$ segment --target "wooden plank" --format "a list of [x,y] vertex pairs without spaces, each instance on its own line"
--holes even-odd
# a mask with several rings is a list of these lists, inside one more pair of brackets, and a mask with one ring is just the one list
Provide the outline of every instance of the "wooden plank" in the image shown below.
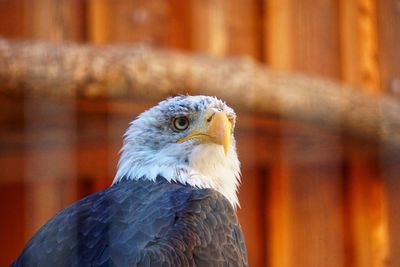
[[0,3],[0,35],[7,38],[24,38],[25,17],[24,8],[24,0],[2,0]]
[[265,60],[273,67],[285,70],[290,70],[303,72],[311,74],[316,74],[332,78],[340,78],[340,59],[338,17],[338,8],[336,0],[306,1],[286,0],[282,1],[274,0],[265,0],[265,26],[266,36],[264,45],[266,52]]
[[189,50],[192,48],[192,40],[191,36],[192,26],[191,22],[192,20],[192,14],[191,1],[183,0],[168,0],[167,33],[167,41],[168,47]]
[[293,37],[291,31],[291,17],[292,15],[291,0],[263,0],[264,4],[264,31],[265,39],[264,37],[265,55],[264,61],[269,64],[274,68],[282,70],[289,70],[293,68],[293,54],[292,56]]
[[360,87],[373,92],[379,91],[381,86],[378,59],[378,38],[376,0],[348,1],[342,0],[339,2],[340,8],[341,52],[342,68],[342,79],[346,82],[354,86]]
[[110,1],[104,0],[89,0],[88,5],[88,35],[91,42],[97,43],[101,43],[101,44],[109,42],[113,39],[112,36],[112,28],[115,26],[111,25],[112,22],[111,15],[114,12],[110,10]]
[[360,64],[360,60],[361,54],[359,50],[365,47],[360,43],[359,28],[359,18],[360,16],[358,8],[358,1],[352,1],[340,0],[339,3],[340,27],[341,52],[342,70],[342,78],[345,82],[350,84],[354,86],[362,86],[362,67]]
[[336,136],[331,137],[322,135],[294,136],[283,127],[281,141],[278,165],[276,173],[275,183],[279,191],[275,193],[275,202],[279,205],[272,215],[280,217],[274,218],[276,231],[274,235],[272,252],[277,254],[272,254],[271,266],[287,267],[292,266],[329,266],[336,267],[345,266],[342,190],[341,161],[341,145],[340,138]]
[[89,41],[100,44],[115,42],[129,43],[136,42],[145,42],[154,45],[162,46],[166,44],[168,38],[167,34],[168,22],[168,2],[164,1],[157,1],[135,0],[131,1],[119,0],[90,0],[88,3],[88,25]]
[[22,249],[25,242],[24,229],[24,224],[26,219],[24,215],[25,210],[25,199],[24,188],[22,184],[14,183],[5,185],[1,183],[0,188],[0,214],[2,215],[0,231],[0,250],[1,248],[0,266],[9,266],[12,261],[17,257]]
[[84,5],[83,0],[60,0],[56,1],[50,0],[25,0],[24,5],[25,11],[25,30],[26,28],[25,36],[29,38],[47,40],[56,42],[67,41],[81,41],[85,39],[84,10]]
[[255,58],[261,58],[261,47],[260,45],[261,31],[259,22],[260,18],[259,6],[257,0],[236,0],[232,1],[222,0],[192,0],[192,44],[195,51],[205,52],[210,54],[219,56],[228,55],[246,55]]
[[268,189],[269,175],[268,164],[262,161],[265,148],[264,143],[260,139],[260,135],[258,131],[260,125],[254,119],[248,118],[247,130],[245,131],[240,125],[236,130],[235,138],[236,137],[239,158],[241,162],[242,180],[239,190],[239,198],[241,207],[237,210],[239,219],[245,236],[249,262],[249,266],[265,266],[267,255],[265,254],[267,242],[265,238],[267,226],[267,219],[265,215],[265,195]]
[[[239,190],[240,208],[238,208],[237,212],[245,237],[248,256],[249,266],[265,266],[265,250],[266,240],[264,239],[266,226],[264,219],[264,212],[263,208],[264,204],[263,196],[264,184],[268,178],[260,173],[256,166],[252,166],[247,162],[246,167],[242,169],[242,183]],[[255,153],[252,149],[250,153]]]
[[349,246],[347,252],[349,266],[360,267],[382,267],[387,266],[389,244],[388,243],[388,226],[386,206],[386,199],[380,167],[379,155],[378,151],[368,150],[361,148],[355,148],[348,154],[350,162],[348,166],[346,182],[348,188],[345,206],[348,207],[347,219],[350,224],[350,230],[347,237]]
[[99,43],[104,43],[108,42],[111,38],[111,33],[109,27],[110,27],[109,23],[110,19],[110,13],[108,9],[107,1],[101,0],[88,0],[87,8],[87,12],[88,38],[90,42]]
[[272,161],[271,168],[271,178],[268,192],[266,196],[266,215],[268,219],[268,229],[266,238],[268,245],[266,248],[266,255],[268,255],[267,266],[276,267],[282,267],[291,266],[292,258],[290,254],[291,250],[290,245],[291,245],[290,230],[292,223],[290,216],[289,203],[290,203],[289,188],[288,182],[289,178],[288,170],[283,165],[281,144],[280,139],[276,144],[275,149],[269,151],[276,158]]
[[395,267],[400,266],[400,254],[398,253],[400,250],[400,239],[398,238],[400,235],[400,193],[400,154],[394,154],[390,152],[390,147],[384,147],[382,150],[382,154],[381,163],[385,185],[385,190],[387,202],[387,211],[389,230],[389,246],[388,257],[386,260],[386,266],[391,267]]
[[384,1],[376,1],[377,9],[377,16],[379,39],[379,57],[381,77],[381,87],[383,91],[390,92],[398,96],[400,95],[400,55],[399,51],[400,35],[400,5],[398,0],[386,0]]
[[[38,155],[37,151],[43,149],[36,141],[39,139],[28,139],[25,150],[24,183],[26,187],[26,191],[28,196],[25,204],[28,211],[26,225],[26,233],[29,237],[35,232],[52,216],[67,203],[69,203],[76,198],[76,169],[74,155],[75,157],[75,107],[73,101],[65,101],[61,104],[57,104],[47,99],[39,99],[33,98],[24,102],[24,107],[26,119],[24,129],[27,133],[43,126],[43,117],[53,112],[57,112],[59,120],[68,125],[57,137],[63,141],[58,144],[60,153],[57,155],[50,155],[44,162]],[[26,138],[33,137],[28,134]]]

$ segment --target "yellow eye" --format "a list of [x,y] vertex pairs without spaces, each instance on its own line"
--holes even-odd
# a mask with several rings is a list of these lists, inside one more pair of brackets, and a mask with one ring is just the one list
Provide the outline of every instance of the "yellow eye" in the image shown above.
[[173,121],[173,125],[176,130],[182,131],[188,128],[189,124],[189,121],[187,117],[175,117]]

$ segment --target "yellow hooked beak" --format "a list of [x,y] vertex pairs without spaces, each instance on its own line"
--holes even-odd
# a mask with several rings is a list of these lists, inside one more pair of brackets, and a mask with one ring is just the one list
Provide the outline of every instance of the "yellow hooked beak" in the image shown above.
[[231,133],[232,125],[224,112],[216,112],[211,118],[211,120],[206,118],[204,120],[198,127],[193,130],[187,135],[177,140],[178,143],[184,142],[191,139],[196,139],[200,143],[212,142],[223,146],[225,154],[227,154],[229,150],[231,139]]

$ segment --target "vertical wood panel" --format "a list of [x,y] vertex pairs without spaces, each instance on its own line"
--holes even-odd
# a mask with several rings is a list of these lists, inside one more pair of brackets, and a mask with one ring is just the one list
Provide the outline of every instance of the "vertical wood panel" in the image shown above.
[[272,266],[286,267],[295,266],[310,267],[314,266],[339,267],[345,265],[344,244],[342,180],[341,175],[341,145],[340,138],[333,136],[327,136],[310,133],[304,136],[297,136],[283,127],[281,145],[281,178],[281,190],[286,190],[279,194],[285,199],[281,200],[284,210],[281,218],[283,227],[280,232],[281,251],[282,259],[277,259]]
[[350,1],[340,0],[340,12],[342,63],[342,79],[346,82],[354,86],[362,87],[370,91],[380,91],[380,80],[378,58],[378,47],[376,3],[374,0]]
[[111,13],[108,9],[108,2],[104,0],[88,0],[87,11],[88,38],[90,42],[97,43],[105,43],[110,41],[112,37],[109,29],[111,26],[109,26]]
[[298,71],[325,76],[332,78],[340,78],[340,52],[339,47],[338,6],[336,0],[305,1],[287,0],[282,1],[274,0],[270,2],[266,0],[266,16],[266,42],[264,46],[266,47],[266,62],[281,69]]
[[265,245],[264,234],[263,205],[262,191],[264,185],[262,181],[268,177],[263,177],[255,167],[248,166],[242,169],[243,181],[239,193],[241,207],[237,211],[245,237],[248,254],[249,266],[265,266],[264,243]]
[[[115,115],[110,112],[110,103],[106,101],[99,101],[91,105],[91,104],[83,101],[78,103],[77,126],[78,124],[77,132],[87,132],[80,141],[82,147],[86,144],[86,149],[79,153],[77,163],[77,168],[79,175],[78,179],[87,181],[82,185],[93,190],[88,193],[100,191],[110,186],[114,177],[117,164],[118,152],[121,146],[123,133],[121,132],[117,140],[110,138],[109,132],[112,128],[120,130],[126,128],[128,124],[123,125],[116,123],[120,121],[119,116]],[[94,169],[91,165],[96,162],[98,166]],[[91,139],[98,139],[98,141],[91,144]]]
[[264,195],[267,189],[266,186],[268,182],[268,175],[265,170],[266,166],[259,160],[264,149],[260,149],[263,145],[259,139],[256,130],[259,126],[252,118],[246,120],[246,130],[243,124],[237,125],[241,128],[236,129],[236,137],[238,148],[238,154],[241,161],[245,163],[242,167],[242,182],[239,189],[239,197],[241,207],[237,210],[239,219],[245,236],[248,254],[249,266],[265,266],[266,261],[265,248],[266,242],[265,238],[266,220],[264,216],[265,197]]
[[274,68],[285,70],[289,70],[293,68],[292,52],[293,38],[291,28],[292,18],[292,9],[291,4],[292,0],[264,0],[264,34],[265,36],[264,41],[265,51],[266,51],[264,60]]
[[394,154],[388,151],[392,150],[388,147],[384,147],[382,153],[382,158],[381,164],[383,169],[383,173],[385,184],[385,190],[388,206],[387,212],[388,216],[389,232],[389,243],[390,245],[388,258],[386,262],[386,266],[391,267],[395,267],[400,266],[400,220],[400,193],[400,153]]
[[0,184],[0,214],[2,215],[0,227],[0,251],[2,251],[0,259],[0,266],[8,266],[17,257],[19,252],[22,247],[21,245],[25,241],[24,232],[24,205],[25,201],[24,188],[22,184],[14,183]]
[[83,14],[84,16],[83,7],[83,0],[25,0],[25,28],[26,30],[25,35],[27,38],[48,40],[49,41],[80,41],[84,39],[85,28]]
[[363,46],[363,45],[360,39],[359,26],[359,16],[358,1],[339,0],[340,10],[340,38],[342,66],[341,73],[342,71],[342,78],[345,82],[350,84],[354,86],[362,86],[362,67],[360,64],[360,59],[361,55],[360,50]]
[[[42,99],[31,98],[24,103],[24,107],[26,119],[25,127],[26,137],[24,181],[27,197],[25,205],[27,214],[26,229],[26,238],[31,237],[33,233],[59,210],[67,204],[76,199],[76,175],[75,152],[75,124],[74,103],[69,101],[58,103]],[[66,126],[62,130],[55,128],[49,120],[50,114],[55,117]],[[47,140],[47,145],[43,146],[43,138]],[[56,147],[56,151],[49,149]]]
[[260,18],[260,13],[258,1],[254,0],[247,1],[245,0],[236,0],[232,1],[224,0],[193,0],[192,3],[192,37],[193,49],[197,51],[204,52],[219,56],[228,55],[247,55],[256,58],[260,58],[261,51],[260,36],[261,31],[259,22]]
[[192,14],[191,1],[185,0],[168,0],[168,18],[167,39],[168,47],[188,50],[192,48],[192,42],[191,38],[192,24],[191,26]]
[[398,96],[400,95],[400,54],[399,50],[400,38],[400,2],[397,0],[386,0],[384,1],[376,1],[378,17],[379,43],[379,54],[381,78],[381,86],[384,91],[390,91],[394,93]]
[[271,172],[271,181],[269,185],[268,195],[265,196],[268,204],[266,213],[267,213],[269,223],[268,236],[267,242],[269,242],[266,253],[268,256],[268,266],[275,267],[290,267],[293,261],[290,255],[291,251],[290,247],[291,243],[290,234],[290,229],[292,222],[290,217],[289,204],[290,200],[288,184],[289,178],[287,170],[282,164],[281,147],[277,145],[277,148],[271,151],[275,156],[275,160],[272,161]]
[[292,55],[295,69],[307,72],[321,75],[332,78],[340,78],[339,41],[338,16],[337,0],[325,0],[315,1],[311,0],[305,1],[299,1],[293,0],[293,25],[292,23],[293,35],[292,44],[294,44]]
[[348,252],[350,266],[359,267],[382,267],[386,266],[389,246],[388,241],[388,231],[386,205],[386,198],[384,194],[383,182],[376,151],[372,155],[370,151],[353,151],[350,155],[350,162],[347,182],[349,187],[348,196],[349,203],[346,204],[349,209],[348,219],[350,220],[350,230],[348,238],[350,241],[350,247]]
[[24,35],[25,20],[24,5],[24,0],[2,0],[0,3],[0,36],[8,38],[22,38]]
[[131,1],[117,0],[90,0],[88,3],[88,16],[89,37],[90,41],[97,43],[146,42],[156,45],[162,45],[167,43],[168,15],[168,2],[164,1],[157,1],[135,0]]

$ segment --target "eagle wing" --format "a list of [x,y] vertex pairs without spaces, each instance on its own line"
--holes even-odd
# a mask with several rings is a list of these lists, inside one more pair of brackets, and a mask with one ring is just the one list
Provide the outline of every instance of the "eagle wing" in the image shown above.
[[146,180],[129,181],[125,180],[104,190],[89,196],[60,211],[43,226],[28,243],[12,266],[140,266],[247,266],[247,259],[243,235],[234,210],[229,202],[217,191],[210,189],[198,189],[177,183],[170,183],[160,177],[155,182]]

